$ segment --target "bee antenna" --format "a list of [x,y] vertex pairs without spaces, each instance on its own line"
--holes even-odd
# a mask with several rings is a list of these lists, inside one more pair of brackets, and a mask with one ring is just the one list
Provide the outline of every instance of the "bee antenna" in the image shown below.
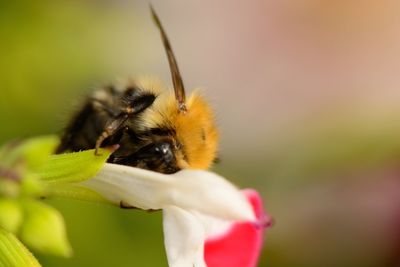
[[178,102],[179,111],[186,112],[187,110],[185,102],[185,91],[182,78],[180,74],[179,70],[174,54],[167,36],[163,28],[158,16],[150,3],[150,8],[152,15],[154,21],[160,31],[162,40],[166,51],[169,63],[172,78],[174,87],[175,97]]

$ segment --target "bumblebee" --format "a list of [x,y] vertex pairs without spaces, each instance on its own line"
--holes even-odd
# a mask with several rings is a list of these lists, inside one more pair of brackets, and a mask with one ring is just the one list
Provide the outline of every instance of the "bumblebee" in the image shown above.
[[153,19],[160,32],[162,41],[166,51],[173,83],[173,92],[155,79],[144,78],[106,86],[95,91],[90,95],[83,106],[66,127],[59,146],[56,152],[77,151],[96,148],[96,154],[99,148],[118,144],[119,148],[112,154],[108,162],[142,168],[168,174],[174,173],[184,168],[208,169],[216,157],[218,141],[218,132],[214,120],[214,114],[210,106],[201,94],[197,91],[186,97],[183,81],[179,71],[177,63],[168,38],[154,9],[150,7]]

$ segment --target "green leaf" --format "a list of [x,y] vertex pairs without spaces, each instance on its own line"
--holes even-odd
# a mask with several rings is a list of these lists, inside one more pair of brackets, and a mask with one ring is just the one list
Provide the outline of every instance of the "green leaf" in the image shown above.
[[48,183],[72,183],[84,181],[95,176],[100,169],[104,164],[110,155],[116,148],[112,148],[110,149],[100,149],[100,155],[95,155],[94,150],[89,150],[78,152],[56,155],[52,155],[43,167],[38,172],[38,173],[42,180]]
[[67,239],[66,231],[64,221],[62,215],[55,209],[41,202],[31,200],[31,201],[23,201],[24,215],[24,220],[21,226],[20,233],[21,240],[29,247],[43,253],[47,253],[59,256],[69,257],[72,253],[71,247]]
[[12,234],[3,229],[0,228],[0,267],[38,267],[42,266],[39,263],[29,250]]
[[21,224],[22,220],[22,211],[20,206],[18,202],[14,199],[5,198],[1,198],[0,201],[0,228],[2,228],[10,232],[15,234],[18,230]]

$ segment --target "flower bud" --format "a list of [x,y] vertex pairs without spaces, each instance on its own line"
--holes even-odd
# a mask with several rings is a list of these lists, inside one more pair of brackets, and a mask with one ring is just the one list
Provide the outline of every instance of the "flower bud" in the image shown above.
[[26,174],[25,174],[20,184],[20,194],[26,196],[35,197],[39,196],[43,196],[45,191],[45,188],[42,182],[41,180],[40,182],[39,176],[33,173],[28,173]]
[[64,221],[60,213],[55,209],[40,202],[34,201],[25,201],[23,204],[25,217],[20,232],[21,240],[28,246],[35,250],[45,253],[53,254],[54,255],[67,257],[71,256],[72,252],[70,245],[67,238]]
[[17,232],[21,224],[22,218],[22,212],[21,208],[15,199],[3,198],[1,199],[0,200],[0,228],[2,228],[9,232],[13,233]]

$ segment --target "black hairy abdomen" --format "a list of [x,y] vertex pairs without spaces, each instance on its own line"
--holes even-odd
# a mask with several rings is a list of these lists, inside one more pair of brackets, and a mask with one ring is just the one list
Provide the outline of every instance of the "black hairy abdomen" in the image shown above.
[[75,115],[66,129],[64,134],[61,139],[61,143],[57,149],[56,153],[61,153],[67,151],[79,151],[83,150],[92,149],[95,147],[96,140],[103,130],[106,123],[109,118],[102,115],[97,111],[94,108],[91,102],[87,102],[83,107],[80,112]]

